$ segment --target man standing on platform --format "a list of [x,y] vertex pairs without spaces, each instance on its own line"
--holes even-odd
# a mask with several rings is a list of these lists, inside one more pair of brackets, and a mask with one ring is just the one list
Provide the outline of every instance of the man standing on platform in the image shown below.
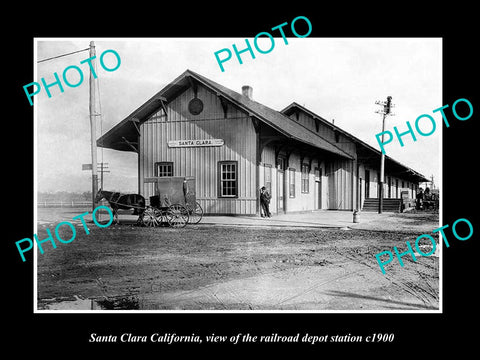
[[260,191],[261,214],[261,217],[271,217],[271,214],[269,210],[269,205],[271,197],[271,196],[264,186],[263,186]]

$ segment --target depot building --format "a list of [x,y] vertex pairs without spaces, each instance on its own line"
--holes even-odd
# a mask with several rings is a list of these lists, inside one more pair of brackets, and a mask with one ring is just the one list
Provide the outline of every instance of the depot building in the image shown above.
[[[279,112],[253,100],[251,87],[245,85],[238,93],[190,70],[184,72],[97,140],[97,146],[123,151],[132,151],[138,153],[138,192],[147,199],[155,194],[155,184],[146,180],[153,177],[171,176],[194,177],[197,200],[207,214],[260,215],[259,189],[264,185],[272,196],[270,211],[275,214],[325,209],[346,210],[363,209],[367,202],[378,198],[379,167],[381,152],[372,147],[306,108],[294,102]],[[406,194],[414,199],[420,182],[429,181],[424,176],[410,168],[386,156],[385,165],[384,199],[399,199]]]

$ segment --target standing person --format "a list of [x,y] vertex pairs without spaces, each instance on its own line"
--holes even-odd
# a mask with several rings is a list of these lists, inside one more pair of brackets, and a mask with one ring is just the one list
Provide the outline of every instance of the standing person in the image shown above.
[[424,193],[423,195],[423,190],[420,186],[419,191],[416,196],[416,206],[417,210],[419,210],[423,209],[423,201]]
[[269,209],[269,205],[271,197],[271,196],[264,186],[263,186],[260,191],[261,215],[263,217],[271,217],[271,214]]
[[426,188],[423,195],[424,203],[424,208],[428,211],[431,205],[431,196],[429,187],[426,187]]

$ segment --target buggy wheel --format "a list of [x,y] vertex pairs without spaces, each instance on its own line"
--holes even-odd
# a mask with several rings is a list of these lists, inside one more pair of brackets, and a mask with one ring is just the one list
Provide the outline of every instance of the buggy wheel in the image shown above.
[[146,226],[153,227],[160,226],[161,224],[162,217],[161,215],[161,211],[155,208],[151,207],[147,207],[143,213],[142,224]]
[[189,223],[194,224],[198,224],[201,220],[203,216],[203,210],[199,203],[197,202],[194,204],[186,206],[188,207],[189,217]]
[[168,207],[166,216],[167,220],[167,221],[171,227],[178,228],[182,228],[186,226],[189,220],[189,216],[188,211],[183,205],[177,204],[173,204]]

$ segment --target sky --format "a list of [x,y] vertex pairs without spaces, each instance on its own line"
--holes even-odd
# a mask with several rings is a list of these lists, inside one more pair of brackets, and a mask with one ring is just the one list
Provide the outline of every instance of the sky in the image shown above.
[[[432,135],[424,137],[417,134],[416,143],[408,136],[403,136],[404,148],[396,140],[386,146],[386,154],[429,178],[433,174],[437,188],[441,186],[441,136],[443,129],[441,114],[432,111],[442,106],[442,38],[288,38],[288,46],[281,37],[276,39],[272,52],[263,55],[254,49],[256,58],[252,59],[248,52],[242,54],[243,65],[234,56],[223,64],[225,71],[221,71],[214,55],[216,51],[236,45],[239,50],[245,48],[245,38],[108,38],[70,39],[36,38],[33,81],[40,82],[43,77],[47,84],[53,83],[55,71],[61,79],[65,68],[74,65],[82,69],[83,82],[75,70],[69,69],[66,77],[72,84],[81,83],[76,87],[68,87],[62,82],[64,93],[56,85],[50,86],[51,98],[43,90],[33,98],[36,129],[36,183],[38,192],[72,191],[82,192],[91,190],[91,172],[82,170],[82,164],[91,163],[89,109],[89,68],[87,63],[79,63],[89,57],[89,52],[85,51],[39,63],[36,61],[88,48],[91,40],[95,42],[97,61],[105,50],[115,50],[122,60],[116,71],[107,71],[97,62],[99,100],[96,108],[101,109],[97,124],[97,138],[114,126],[187,69],[192,70],[239,93],[243,85],[253,86],[253,99],[279,111],[294,101],[316,113],[375,148],[380,149],[375,137],[382,129],[382,116],[374,112],[382,108],[374,103],[392,96],[394,116],[387,117],[385,129],[393,132],[393,126],[397,126],[400,132],[407,131],[406,120],[414,127],[415,121],[422,114],[431,115],[436,121],[436,130]],[[110,173],[104,174],[104,189],[126,192],[137,192],[137,153],[98,148],[98,160],[108,163]],[[111,53],[105,53],[104,60],[106,68],[115,68],[117,58]],[[432,128],[424,118],[418,125],[426,133]],[[268,38],[261,39],[258,44],[261,49],[268,49],[270,45]],[[25,96],[26,107],[30,104]]]

